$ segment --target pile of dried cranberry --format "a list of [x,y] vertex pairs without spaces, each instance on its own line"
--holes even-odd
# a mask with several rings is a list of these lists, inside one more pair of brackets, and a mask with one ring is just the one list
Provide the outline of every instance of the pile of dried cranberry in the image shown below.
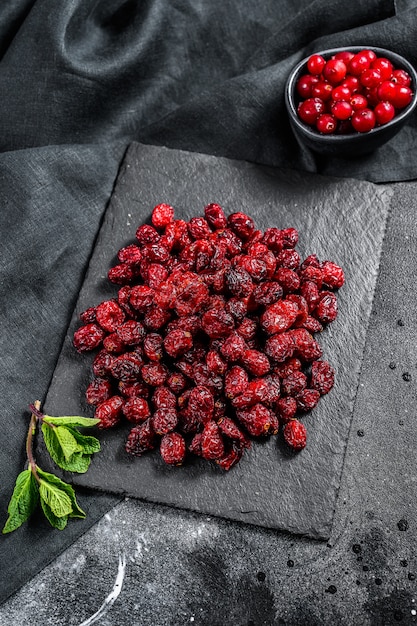
[[321,395],[329,393],[334,381],[334,369],[322,358],[322,348],[313,336],[337,317],[336,291],[345,282],[342,268],[330,261],[320,262],[316,255],[308,256],[302,263],[296,248],[298,233],[294,228],[257,230],[252,218],[239,211],[227,216],[218,204],[206,205],[203,217],[193,217],[188,222],[174,218],[174,208],[162,203],[153,209],[152,224],[143,224],[136,230],[136,242],[118,250],[119,263],[108,272],[109,280],[120,286],[117,296],[85,311],[80,316],[83,324],[74,334],[74,344],[79,353],[100,348],[93,361],[94,378],[86,390],[86,401],[95,407],[95,414],[102,428],[114,427],[124,418],[133,425],[125,446],[128,453],[139,456],[156,447],[167,464],[180,465],[188,452],[214,461],[225,470],[230,469],[250,446],[250,438],[276,434],[282,424],[284,438],[293,449],[300,450],[306,445],[306,429],[299,417],[316,406]]
[[298,95],[302,99],[298,105],[297,112],[300,119],[305,123],[316,128],[319,132],[324,134],[357,132],[362,133],[370,131],[375,127],[386,124],[394,118],[397,112],[410,104],[413,96],[410,76],[404,69],[396,69],[387,58],[379,57],[371,50],[363,50],[355,54],[348,51],[340,51],[326,61],[320,54],[312,54],[307,61],[307,72],[298,79],[296,87]]

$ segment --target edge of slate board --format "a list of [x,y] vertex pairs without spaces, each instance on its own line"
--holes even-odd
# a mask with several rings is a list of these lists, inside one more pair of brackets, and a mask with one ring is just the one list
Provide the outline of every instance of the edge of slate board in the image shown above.
[[92,356],[78,355],[72,347],[72,337],[82,310],[116,294],[118,290],[105,279],[118,248],[133,240],[137,226],[150,218],[151,209],[160,202],[168,202],[176,208],[176,216],[185,219],[202,214],[204,206],[210,202],[219,202],[228,214],[241,209],[253,216],[259,228],[293,226],[299,229],[300,241],[297,248],[303,258],[315,252],[321,260],[329,258],[345,267],[346,284],[338,294],[340,312],[337,320],[318,337],[323,353],[336,369],[335,387],[304,420],[308,429],[308,446],[297,456],[288,452],[278,436],[253,444],[240,463],[227,473],[207,462],[198,459],[179,468],[166,467],[156,452],[134,459],[123,451],[125,436],[119,429],[98,432],[102,447],[85,475],[62,474],[74,484],[97,490],[136,497],[144,500],[325,540],[330,535],[351,421],[391,195],[392,188],[355,180],[329,178],[205,155],[134,143],[128,149],[111,198],[45,402],[45,411],[50,414],[94,414],[83,398],[89,380]]

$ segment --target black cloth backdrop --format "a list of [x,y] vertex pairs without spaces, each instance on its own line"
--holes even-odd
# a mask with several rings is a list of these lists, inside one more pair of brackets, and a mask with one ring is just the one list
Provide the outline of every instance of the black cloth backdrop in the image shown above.
[[[404,55],[417,67],[417,3],[412,0],[334,0],[263,0],[209,0],[3,0],[0,9],[0,220],[2,240],[0,286],[0,348],[2,371],[0,382],[2,443],[0,447],[0,526],[4,523],[14,480],[24,463],[24,440],[28,418],[27,403],[44,398],[124,150],[131,140],[320,173],[383,182],[416,179],[417,161],[414,154],[417,132],[416,116],[400,134],[376,154],[352,160],[320,158],[300,148],[291,133],[284,109],[283,88],[290,69],[298,60],[319,48],[367,44],[390,48]],[[65,532],[52,531],[40,520],[35,520],[12,535],[0,538],[1,601],[52,559],[118,499],[100,494],[81,494],[81,503],[88,512],[87,522],[73,522]]]

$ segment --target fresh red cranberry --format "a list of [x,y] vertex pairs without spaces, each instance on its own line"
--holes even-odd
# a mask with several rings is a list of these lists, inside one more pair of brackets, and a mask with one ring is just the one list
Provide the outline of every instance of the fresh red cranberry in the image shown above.
[[411,76],[405,70],[401,69],[395,69],[392,73],[392,75],[391,80],[396,84],[409,87],[411,84]]
[[395,93],[394,97],[390,100],[394,107],[400,109],[404,108],[409,105],[412,99],[413,94],[410,88],[402,85],[396,85]]
[[345,63],[339,59],[331,59],[325,63],[323,71],[323,76],[330,84],[335,85],[339,83],[345,78],[347,70]]
[[296,89],[298,94],[301,98],[306,99],[312,96],[312,90],[315,84],[318,83],[318,77],[307,74],[302,76],[297,80]]
[[353,109],[350,103],[344,100],[338,100],[332,105],[331,110],[334,117],[338,120],[346,120],[350,118],[352,114]]
[[332,94],[333,88],[331,84],[325,81],[321,80],[312,85],[311,92],[310,96],[319,98],[325,102],[332,98]]
[[385,81],[390,79],[393,73],[393,65],[388,59],[383,57],[380,57],[373,60],[371,64],[371,68],[379,71],[381,76],[381,80]]
[[352,96],[350,100],[350,103],[353,111],[357,111],[368,107],[368,102],[366,97],[362,94],[357,93]]
[[374,112],[370,109],[366,108],[355,112],[352,117],[352,125],[354,129],[358,132],[363,133],[368,132],[374,128],[376,121]]
[[321,74],[325,66],[326,62],[325,60],[322,56],[317,54],[312,54],[307,62],[307,66],[309,71],[312,75],[317,75]]
[[319,115],[325,112],[325,106],[323,101],[319,98],[309,98],[300,103],[298,110],[298,115],[305,123],[310,125],[314,125]]
[[383,125],[389,122],[394,118],[395,114],[395,108],[393,104],[387,101],[383,102],[379,102],[374,109],[374,113],[375,115],[376,121],[379,125]]
[[337,125],[336,116],[326,113],[320,115],[317,119],[316,123],[316,127],[319,132],[323,134],[331,134],[336,131]]

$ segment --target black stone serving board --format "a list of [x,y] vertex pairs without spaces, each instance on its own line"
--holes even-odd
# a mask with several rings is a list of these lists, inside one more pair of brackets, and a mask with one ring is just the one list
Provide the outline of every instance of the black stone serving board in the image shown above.
[[[391,188],[354,180],[329,178],[193,153],[133,143],[127,152],[91,258],[90,263],[46,399],[44,410],[51,415],[94,414],[83,398],[91,374],[92,355],[78,355],[72,346],[72,337],[81,311],[117,294],[117,288],[106,280],[108,268],[114,263],[117,250],[133,240],[137,225],[149,220],[152,207],[166,201],[176,208],[176,217],[185,219],[202,214],[204,206],[210,202],[220,203],[227,213],[243,210],[253,216],[258,228],[296,226],[300,235],[298,249],[303,258],[315,252],[321,260],[331,259],[344,267],[347,282],[339,293],[339,317],[318,337],[325,355],[337,371],[335,387],[304,420],[308,430],[308,445],[300,454],[288,453],[279,436],[253,444],[240,463],[227,473],[207,461],[193,459],[180,468],[166,466],[155,451],[138,459],[125,454],[124,445],[129,426],[99,432],[102,448],[85,475],[64,475],[76,485],[164,504],[322,539],[328,538],[331,529],[353,409],[391,194]],[[40,448],[43,466],[49,462]]]

